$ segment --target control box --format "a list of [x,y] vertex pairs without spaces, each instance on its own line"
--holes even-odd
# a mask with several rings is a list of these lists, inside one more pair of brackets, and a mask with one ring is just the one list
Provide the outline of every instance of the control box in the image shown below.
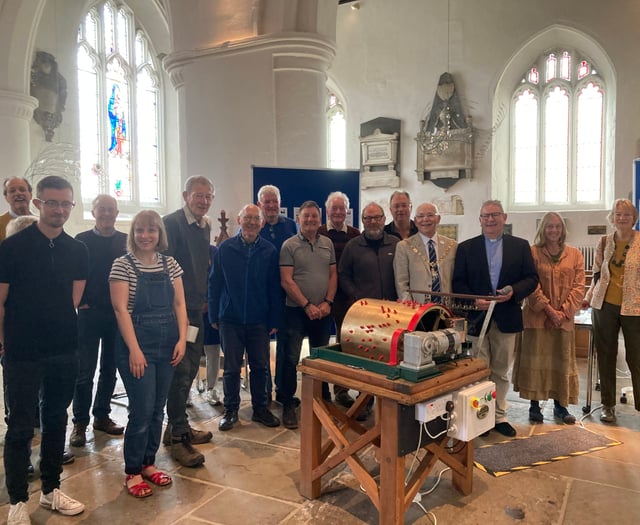
[[467,442],[495,427],[495,406],[496,390],[495,383],[488,381],[483,381],[469,386],[453,394],[453,401],[454,407],[451,415],[452,421],[448,435],[452,438]]
[[452,394],[448,394],[440,397],[428,400],[428,401],[419,403],[415,405],[415,419],[420,422],[425,423],[431,421],[444,415],[451,409],[451,405],[446,405],[454,400]]

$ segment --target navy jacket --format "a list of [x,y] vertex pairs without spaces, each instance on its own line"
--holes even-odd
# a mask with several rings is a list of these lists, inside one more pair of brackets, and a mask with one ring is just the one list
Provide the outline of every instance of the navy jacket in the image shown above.
[[209,280],[209,319],[212,324],[221,321],[239,324],[254,324],[265,323],[269,329],[277,327],[282,306],[278,257],[276,250],[272,244],[259,236],[253,244],[249,245],[244,242],[240,232],[234,237],[228,239],[220,245],[212,264]]
[[[523,330],[521,302],[535,290],[539,280],[529,245],[526,240],[508,235],[503,235],[503,259],[497,289],[509,285],[513,287],[513,296],[508,302],[496,304],[492,318],[502,333],[515,333]],[[456,253],[452,283],[453,293],[483,295],[493,295],[487,259],[484,235],[480,235],[459,244]],[[469,319],[469,335],[478,335],[486,312],[471,312]]]

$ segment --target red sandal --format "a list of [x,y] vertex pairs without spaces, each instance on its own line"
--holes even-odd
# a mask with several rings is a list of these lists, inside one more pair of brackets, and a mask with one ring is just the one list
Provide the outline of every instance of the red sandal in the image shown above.
[[155,468],[155,465],[149,465],[144,467],[142,471],[142,477],[147,480],[156,485],[161,486],[166,486],[172,484],[172,478],[166,473],[159,470],[149,474],[145,473],[146,470],[150,468]]
[[144,498],[153,495],[153,492],[151,488],[144,480],[134,485],[129,486],[128,483],[131,479],[135,478],[138,474],[131,474],[126,476],[125,482],[125,486],[128,493],[132,496],[136,498]]

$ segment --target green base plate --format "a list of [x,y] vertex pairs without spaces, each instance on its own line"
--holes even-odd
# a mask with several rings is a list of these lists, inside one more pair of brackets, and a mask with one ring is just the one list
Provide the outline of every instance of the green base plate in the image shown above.
[[384,375],[389,379],[393,380],[400,378],[413,382],[417,382],[431,378],[441,374],[440,370],[435,366],[422,370],[411,370],[398,366],[389,365],[385,363],[371,360],[355,355],[342,352],[340,343],[328,346],[312,348],[310,354],[310,359],[319,358],[338,363],[354,368],[362,369]]

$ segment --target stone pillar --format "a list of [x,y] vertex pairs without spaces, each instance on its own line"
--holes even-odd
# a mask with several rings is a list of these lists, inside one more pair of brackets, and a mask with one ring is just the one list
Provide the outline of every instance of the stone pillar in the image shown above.
[[326,117],[327,103],[326,72],[332,58],[330,50],[318,42],[313,47],[300,44],[289,46],[280,53],[274,53],[273,60],[275,119],[276,141],[276,162],[278,166],[320,168],[328,166],[327,147],[327,121]]
[[22,176],[31,161],[30,148],[30,121],[39,102],[34,98],[21,93],[0,90],[0,156],[2,163],[0,167],[0,180],[12,176]]

